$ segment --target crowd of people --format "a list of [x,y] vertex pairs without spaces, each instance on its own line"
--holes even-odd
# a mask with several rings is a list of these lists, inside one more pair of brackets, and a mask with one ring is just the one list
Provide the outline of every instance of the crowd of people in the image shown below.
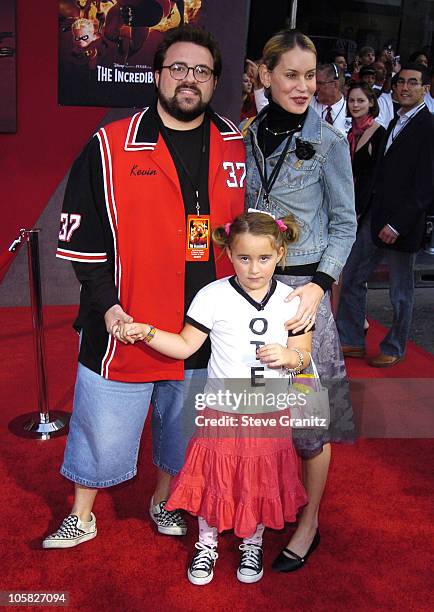
[[[265,528],[278,529],[297,518],[296,530],[271,566],[277,572],[291,572],[303,567],[320,542],[319,512],[331,458],[331,442],[353,441],[354,429],[344,355],[363,356],[366,282],[373,264],[386,253],[390,258],[394,323],[373,366],[390,365],[403,358],[411,308],[410,272],[421,237],[424,215],[433,197],[434,119],[423,103],[428,81],[424,66],[414,63],[398,67],[391,100],[400,106],[390,126],[378,123],[379,99],[361,70],[376,59],[371,49],[364,48],[347,87],[344,64],[319,62],[313,41],[296,30],[282,30],[267,42],[260,62],[246,62],[241,129],[209,107],[222,69],[219,47],[210,34],[186,24],[167,33],[154,56],[157,103],[129,118],[102,127],[73,164],[64,199],[57,256],[71,260],[81,287],[79,315],[75,325],[81,336],[73,411],[61,473],[75,485],[74,507],[56,531],[43,540],[43,548],[72,548],[97,536],[94,508],[97,491],[135,477],[141,433],[152,402],[153,461],[158,473],[149,511],[159,533],[181,537],[188,530],[182,509],[198,517],[198,540],[186,574],[193,585],[210,583],[218,557],[218,533],[232,528],[241,539],[237,579],[250,584],[263,578],[263,536]],[[267,412],[267,436],[262,418],[242,421],[253,409],[248,400],[236,414],[233,408],[207,400],[199,422],[191,398],[234,380],[258,391],[268,382],[283,382],[285,390],[312,379],[328,394],[328,415],[326,426],[272,429],[271,421],[281,422],[275,407]],[[336,325],[330,296],[339,282],[342,286]],[[192,435],[186,421],[197,424]]]

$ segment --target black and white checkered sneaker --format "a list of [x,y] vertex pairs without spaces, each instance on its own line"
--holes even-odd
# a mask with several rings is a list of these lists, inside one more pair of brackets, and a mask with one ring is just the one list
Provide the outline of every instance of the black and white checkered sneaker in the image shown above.
[[197,551],[190,564],[187,574],[190,582],[195,585],[207,585],[213,578],[213,571],[218,555],[216,547],[212,547],[198,542],[195,545]]
[[97,536],[96,520],[95,515],[91,512],[91,520],[88,522],[83,522],[75,515],[70,515],[65,518],[58,530],[44,539],[42,545],[43,549],[60,548],[67,548],[74,547],[82,543],[92,539]]
[[151,498],[150,509],[150,515],[153,521],[156,523],[158,532],[166,535],[183,536],[187,534],[187,525],[179,510],[169,511],[165,509],[166,500],[164,500],[158,504],[154,505],[153,500]]
[[263,555],[261,547],[253,544],[247,544],[243,543],[238,547],[242,552],[239,566],[237,570],[237,576],[238,580],[244,583],[254,583],[260,580],[263,576]]

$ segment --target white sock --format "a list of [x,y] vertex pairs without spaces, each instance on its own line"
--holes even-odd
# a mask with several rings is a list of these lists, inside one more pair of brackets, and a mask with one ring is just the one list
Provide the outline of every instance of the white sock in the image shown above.
[[244,544],[252,544],[258,546],[262,546],[262,541],[263,533],[265,528],[263,524],[258,524],[256,530],[253,535],[248,538],[244,538],[243,541]]
[[207,546],[217,547],[218,539],[218,533],[216,528],[209,526],[205,519],[202,517],[198,517],[199,531],[199,542]]

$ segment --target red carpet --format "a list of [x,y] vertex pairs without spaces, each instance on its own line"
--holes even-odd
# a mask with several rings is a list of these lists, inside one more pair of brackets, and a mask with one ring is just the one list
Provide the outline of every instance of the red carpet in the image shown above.
[[[353,446],[335,445],[333,462],[321,515],[322,543],[305,568],[291,575],[273,574],[268,566],[287,539],[290,531],[265,533],[265,578],[256,585],[241,585],[235,577],[238,556],[236,539],[230,533],[222,536],[214,582],[206,587],[194,587],[186,580],[185,569],[197,534],[194,520],[190,520],[189,536],[178,539],[156,535],[146,513],[153,482],[148,429],[144,437],[138,477],[130,482],[99,494],[95,505],[99,534],[96,539],[75,549],[63,551],[41,551],[41,537],[55,528],[70,508],[72,486],[58,474],[65,441],[64,436],[44,443],[22,439],[10,434],[6,426],[12,418],[35,408],[36,394],[33,379],[33,351],[29,310],[3,308],[0,338],[1,399],[2,403],[0,440],[2,489],[1,516],[2,561],[0,579],[0,590],[46,591],[69,591],[71,610],[158,611],[246,610],[257,609],[309,611],[384,610],[422,611],[434,609],[432,590],[432,552],[434,537],[432,517],[434,446],[432,440],[360,440]],[[70,409],[76,357],[76,337],[70,326],[75,307],[50,307],[45,313],[50,403],[52,409]],[[432,371],[434,358],[411,345],[409,354],[419,373]],[[402,364],[384,372],[351,362],[349,371],[358,377],[396,375]],[[377,342],[377,326],[373,327],[369,342]]]

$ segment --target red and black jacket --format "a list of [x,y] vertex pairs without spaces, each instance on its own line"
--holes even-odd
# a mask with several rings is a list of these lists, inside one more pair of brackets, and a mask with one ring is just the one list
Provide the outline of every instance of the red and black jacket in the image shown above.
[[[161,134],[155,108],[148,108],[127,119],[115,122],[100,129],[73,165],[67,187],[62,213],[57,256],[72,261],[81,286],[80,311],[75,326],[83,332],[79,361],[94,371],[109,379],[127,382],[143,382],[183,378],[183,363],[163,356],[142,343],[128,347],[113,339],[105,330],[104,313],[116,302],[137,321],[148,322],[168,331],[180,332],[184,321],[184,291],[186,228],[185,211],[177,172],[172,158]],[[245,154],[241,134],[232,122],[209,110],[210,136],[208,191],[212,226],[226,223],[242,212],[244,207]],[[232,269],[227,257],[217,254],[215,261],[217,278],[231,274]]]

